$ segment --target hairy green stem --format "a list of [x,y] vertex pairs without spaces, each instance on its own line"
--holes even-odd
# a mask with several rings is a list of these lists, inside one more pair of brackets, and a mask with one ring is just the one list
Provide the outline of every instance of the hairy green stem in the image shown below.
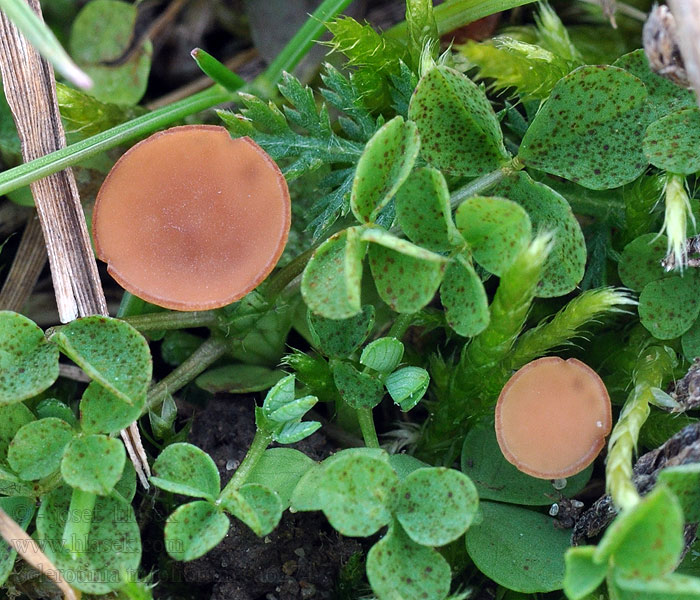
[[96,495],[92,493],[83,491],[77,488],[73,488],[68,514],[63,533],[62,542],[63,546],[67,549],[73,558],[76,559],[78,555],[87,551],[88,547],[89,536],[96,499]]
[[412,313],[406,314],[402,313],[397,316],[387,334],[387,337],[393,337],[399,340],[403,337],[408,329],[413,323],[417,313]]
[[[115,147],[145,136],[157,130],[168,126],[190,115],[234,99],[234,93],[217,84],[189,97],[141,116],[42,157],[8,170],[0,174],[0,196]],[[261,89],[270,95],[274,95],[274,88],[284,72],[294,68],[324,30],[324,23],[348,5],[351,0],[324,0],[266,70],[253,82],[252,87]]]
[[623,407],[609,440],[606,468],[606,490],[611,496],[616,507],[622,510],[633,508],[641,498],[633,482],[633,457],[640,431],[650,412],[649,404],[653,399],[652,388],[657,388],[661,386],[665,377],[672,373],[673,361],[667,349],[659,347],[652,347],[645,350],[638,360],[633,377],[634,387]]
[[371,408],[367,407],[363,407],[355,410],[366,447],[373,448],[378,448],[380,447],[376,431]]
[[140,314],[132,316],[123,317],[124,320],[136,329],[141,332],[156,330],[175,330],[196,327],[211,327],[216,325],[218,320],[216,311],[212,310],[200,311],[184,312],[174,311]]
[[451,193],[450,198],[451,210],[455,210],[464,200],[482,193],[498,183],[504,178],[515,170],[522,168],[517,164],[513,163],[495,170],[479,177]]
[[272,441],[272,435],[268,432],[257,429],[252,443],[245,457],[231,479],[223,489],[217,501],[217,505],[228,494],[234,492],[244,484],[251,471],[259,461],[265,451]]
[[168,395],[176,392],[194,379],[228,351],[229,344],[227,340],[213,335],[207,340],[186,360],[177,367],[168,375],[149,390],[145,407],[142,414],[155,410],[159,407]]

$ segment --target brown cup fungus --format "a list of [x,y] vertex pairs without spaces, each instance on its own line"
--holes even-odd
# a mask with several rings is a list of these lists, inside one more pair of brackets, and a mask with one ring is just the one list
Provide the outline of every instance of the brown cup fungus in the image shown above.
[[598,374],[579,360],[545,357],[530,362],[515,373],[501,391],[495,411],[495,427],[499,445],[506,459],[521,471],[537,478],[554,479],[564,478],[578,473],[592,462],[603,447],[612,425],[611,407],[608,393]]
[[169,129],[155,134],[132,147],[115,164],[98,193],[93,216],[93,233],[97,256],[108,264],[108,271],[126,290],[150,302],[167,308],[186,311],[217,308],[238,300],[259,285],[276,265],[287,241],[291,217],[290,199],[285,179],[274,161],[248,137],[232,139],[223,127],[203,125],[189,125]]

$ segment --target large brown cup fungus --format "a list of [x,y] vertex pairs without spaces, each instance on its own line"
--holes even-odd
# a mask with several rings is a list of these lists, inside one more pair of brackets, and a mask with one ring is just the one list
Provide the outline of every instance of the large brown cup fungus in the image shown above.
[[545,479],[565,478],[581,471],[593,461],[603,447],[612,425],[610,398],[602,380],[590,367],[575,359],[564,360],[558,357],[547,357],[532,361],[515,373],[501,391],[496,408],[495,423],[498,443],[506,459],[523,472],[535,477]]
[[114,166],[98,193],[93,218],[93,236],[98,257],[108,263],[108,271],[126,290],[150,302],[175,310],[202,310],[220,307],[240,299],[263,281],[276,265],[287,241],[291,218],[290,199],[285,179],[272,159],[249,138],[232,139],[223,127],[203,125],[188,125],[156,133],[128,150]]

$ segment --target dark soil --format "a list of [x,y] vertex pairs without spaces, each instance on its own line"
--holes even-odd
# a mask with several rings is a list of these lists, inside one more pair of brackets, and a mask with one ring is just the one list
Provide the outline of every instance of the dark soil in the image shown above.
[[[202,558],[184,565],[184,581],[198,588],[197,599],[209,597],[213,600],[271,600],[324,599],[337,597],[336,588],[340,570],[352,555],[362,551],[362,547],[358,541],[339,536],[329,525],[321,513],[285,513],[278,528],[263,539],[259,538],[244,524],[232,517],[228,535],[219,545]],[[228,481],[244,456],[254,436],[253,399],[236,396],[225,398],[216,398],[208,403],[206,409],[195,412],[189,441],[209,453],[219,468],[223,486]],[[321,460],[335,450],[321,433],[317,433],[295,446],[315,460]]]

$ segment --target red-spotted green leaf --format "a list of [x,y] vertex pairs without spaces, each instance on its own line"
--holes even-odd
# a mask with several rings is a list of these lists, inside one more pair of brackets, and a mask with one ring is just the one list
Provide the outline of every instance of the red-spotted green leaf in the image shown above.
[[644,82],[648,93],[647,102],[649,109],[649,122],[659,119],[670,113],[683,108],[692,107],[696,105],[695,95],[691,90],[685,89],[664,77],[651,71],[647,57],[643,49],[639,49],[622,56],[614,62],[613,66],[622,68],[634,75]]
[[264,485],[277,493],[285,510],[289,505],[291,496],[300,480],[310,469],[315,468],[318,464],[302,452],[291,448],[271,448],[266,450],[246,478],[246,483],[258,483]]
[[38,480],[51,474],[58,469],[65,447],[73,437],[74,433],[71,427],[64,421],[53,417],[49,417],[28,423],[18,430],[8,449],[8,461],[12,469],[24,480]]
[[451,573],[449,564],[436,550],[417,544],[405,533],[400,525],[394,524],[385,536],[370,549],[367,558],[367,575],[370,583],[379,600],[423,600],[427,598],[434,600],[441,600],[447,596],[450,588]]
[[327,240],[316,250],[303,274],[301,286],[301,292],[305,302],[312,312],[331,319],[344,319],[354,316],[361,311],[360,294],[360,287],[362,276],[362,264],[367,244],[361,240],[357,228],[350,228],[336,234]]
[[468,260],[458,257],[448,265],[440,290],[440,297],[445,310],[445,315],[448,325],[461,336],[471,337],[477,335],[487,327],[490,319],[487,295],[480,278]]
[[647,129],[643,141],[644,154],[652,165],[670,172],[688,175],[692,174],[700,170],[700,111],[696,105],[670,114],[651,124]]
[[201,557],[218,544],[224,537],[228,531],[230,523],[222,509],[209,502],[203,501],[195,501],[180,506],[168,517],[164,530],[166,550],[171,557],[180,561],[189,561]]
[[150,479],[153,484],[162,489],[175,493],[213,500],[219,495],[220,487],[220,479],[218,469],[210,456],[197,447],[187,443],[175,443],[166,447],[153,464],[153,475]]
[[58,377],[58,347],[47,342],[41,329],[26,317],[10,311],[0,311],[0,405],[18,402],[36,395],[51,386]]
[[620,600],[695,600],[700,597],[700,578],[678,573],[674,573],[653,579],[645,578],[630,578],[616,572],[612,583],[615,587],[616,597]]
[[91,316],[76,320],[58,329],[49,339],[58,345],[64,353],[83,369],[88,376],[99,383],[123,401],[132,404],[139,401],[140,397],[144,395],[151,382],[152,364],[149,348],[145,338],[129,324],[120,320],[102,316]]
[[488,271],[500,276],[511,264],[515,258],[528,244],[531,238],[531,224],[527,212],[519,205],[507,199],[496,197],[480,197],[476,196],[462,202],[456,212],[456,224],[460,232],[471,248],[475,260]]
[[74,438],[66,448],[61,464],[61,473],[65,481],[72,487],[94,494],[103,496],[109,494],[121,478],[126,459],[126,454],[124,446],[120,440],[102,435],[88,435]]
[[353,183],[350,203],[353,214],[362,223],[374,222],[382,208],[388,203],[408,176],[416,160],[420,146],[420,140],[416,126],[413,122],[404,120],[401,116],[397,116],[383,125],[368,142],[358,162]]
[[624,247],[618,267],[619,276],[624,286],[636,291],[642,291],[647,284],[653,281],[673,276],[673,273],[666,272],[661,263],[667,252],[668,241],[666,236],[653,233],[648,233],[638,237]]
[[282,502],[278,494],[264,485],[257,483],[247,483],[237,489],[225,492],[221,497],[221,505],[226,511],[235,516],[253,530],[257,535],[261,537],[271,532],[278,524],[282,514],[283,508]]
[[82,430],[86,433],[103,433],[110,434],[118,432],[126,427],[139,418],[145,404],[146,396],[142,395],[136,398],[133,404],[128,404],[98,383],[94,381],[88,385],[80,401],[80,420]]
[[337,362],[332,365],[333,378],[336,386],[341,396],[346,403],[353,408],[372,408],[380,403],[384,395],[384,388],[380,380],[366,373],[362,373],[349,363],[343,362]]
[[399,492],[399,499],[396,509],[396,517],[408,535],[414,542],[426,546],[442,546],[460,537],[470,526],[476,515],[478,507],[478,493],[470,479],[458,471],[441,467],[420,468],[410,473],[402,483]]
[[640,79],[618,67],[606,66],[582,66],[563,78],[555,85],[550,96],[529,127],[523,139],[518,156],[526,165],[566,178],[590,189],[607,189],[617,187],[635,180],[649,164],[641,149],[641,140],[649,120],[646,87]]
[[421,154],[429,163],[447,173],[465,176],[477,176],[494,170],[508,162],[509,156],[504,147],[501,129],[492,107],[483,90],[464,75],[448,67],[439,66],[431,69],[422,77],[411,99],[409,107],[409,118],[416,122],[422,139]]
[[554,245],[544,265],[542,276],[537,288],[537,297],[556,297],[574,290],[583,277],[586,263],[586,245],[581,228],[565,198],[547,185],[535,181],[526,173],[522,171],[505,178],[490,190],[492,193],[503,196],[521,205],[528,213],[534,231],[546,231],[554,233]]
[[621,513],[608,528],[596,549],[593,558],[597,563],[613,561],[617,573],[627,577],[649,579],[669,573],[676,567],[683,547],[683,514],[679,503],[674,494],[665,486],[658,486],[634,507]]
[[4,406],[0,406],[0,464],[6,464],[7,451],[12,440],[20,428],[35,420],[35,416],[24,403],[20,403]]
[[[13,497],[0,497],[0,508],[6,512],[22,529],[26,529],[31,521],[35,511],[35,500],[31,497],[15,496]],[[11,572],[17,555],[17,552],[8,545],[3,538],[0,542],[0,585],[4,585],[7,578]]]
[[696,522],[700,521],[700,464],[696,463],[691,463],[665,468],[659,473],[658,482],[666,484],[675,495],[681,505],[685,522]]
[[327,465],[324,469],[318,492],[319,504],[332,526],[343,535],[352,536],[369,536],[390,522],[399,482],[397,475],[385,460],[361,455],[347,454]]
[[700,313],[700,280],[691,272],[686,272],[683,277],[675,276],[650,282],[645,286],[640,295],[638,311],[641,323],[655,337],[659,339],[673,339],[688,331],[695,321]]
[[431,168],[421,168],[414,171],[399,189],[396,196],[396,215],[402,229],[411,241],[425,248],[438,252],[447,251],[453,246],[463,242],[453,223],[449,191],[443,175],[439,170]]
[[314,346],[328,356],[335,357],[347,357],[360,347],[367,338],[374,325],[375,315],[375,308],[370,305],[365,305],[360,313],[347,319],[329,319],[316,315],[310,311],[307,316],[310,331]]

